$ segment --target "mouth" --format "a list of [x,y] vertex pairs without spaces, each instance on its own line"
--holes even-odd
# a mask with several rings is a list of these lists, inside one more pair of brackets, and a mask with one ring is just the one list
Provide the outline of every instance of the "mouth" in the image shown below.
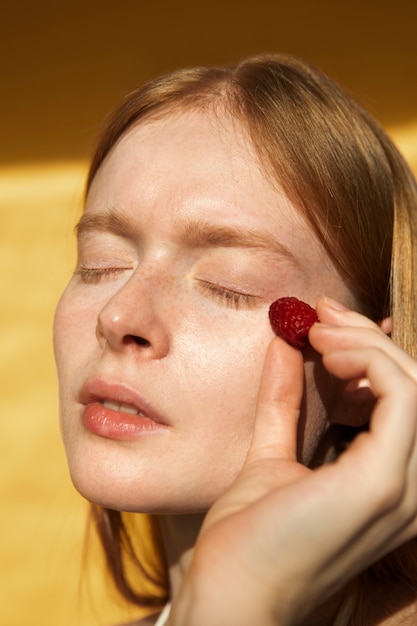
[[141,410],[136,407],[135,406],[112,400],[103,400],[100,404],[109,409],[115,411],[132,415],[138,415],[144,417],[148,416]]
[[92,433],[108,439],[119,440],[130,440],[139,438],[148,433],[166,430],[168,426],[167,422],[154,407],[135,390],[125,384],[107,382],[99,377],[87,382],[83,387],[80,394],[79,401],[83,407],[82,420],[86,429]]

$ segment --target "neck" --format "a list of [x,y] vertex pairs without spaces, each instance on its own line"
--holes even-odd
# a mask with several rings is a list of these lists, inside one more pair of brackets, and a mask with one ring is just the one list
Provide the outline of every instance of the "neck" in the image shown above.
[[177,593],[189,566],[192,556],[195,543],[205,515],[203,514],[191,514],[159,516],[159,522],[169,571],[170,589],[170,594],[173,598]]

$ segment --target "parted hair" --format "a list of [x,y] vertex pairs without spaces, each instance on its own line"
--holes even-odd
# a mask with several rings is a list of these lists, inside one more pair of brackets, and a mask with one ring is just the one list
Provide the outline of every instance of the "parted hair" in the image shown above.
[[[417,186],[409,167],[385,131],[355,100],[318,69],[292,56],[272,54],[252,57],[233,67],[208,68],[202,67],[179,70],[151,81],[129,94],[107,120],[94,152],[87,180],[86,193],[103,161],[122,136],[134,125],[148,120],[197,109],[221,116],[227,115],[247,131],[266,173],[281,186],[311,227],[343,279],[356,295],[364,312],[376,321],[392,317],[392,340],[413,356],[417,358],[417,290],[414,285],[417,263]],[[129,600],[142,606],[152,607],[161,605],[170,594],[156,518],[149,518],[160,566],[154,571],[147,569],[135,551],[124,521],[126,514],[92,505],[92,512],[114,580],[120,592]],[[357,626],[368,624],[366,594],[369,587],[381,580],[399,579],[417,591],[417,542],[413,541],[366,570],[350,587],[349,592],[354,593],[355,603],[351,624]],[[148,594],[137,592],[133,578],[126,574],[125,561],[127,552],[137,563],[139,576],[155,578],[162,591]]]

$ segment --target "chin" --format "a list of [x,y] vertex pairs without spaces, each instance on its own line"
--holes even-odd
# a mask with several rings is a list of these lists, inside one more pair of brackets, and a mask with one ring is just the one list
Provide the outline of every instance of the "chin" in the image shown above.
[[82,497],[89,502],[106,508],[118,511],[126,512],[147,513],[151,514],[156,513],[161,509],[161,503],[154,498],[147,498],[145,494],[141,494],[141,498],[138,498],[138,492],[131,494],[129,489],[125,486],[123,491],[114,486],[113,487],[98,485],[86,485],[85,480],[79,481],[72,476],[72,481],[75,488]]
[[211,485],[203,485],[201,480],[191,485],[180,487],[180,481],[171,471],[168,476],[161,467],[161,472],[149,479],[149,472],[145,471],[132,475],[126,475],[119,467],[119,471],[115,471],[114,463],[110,468],[104,464],[70,462],[69,466],[72,483],[81,496],[91,503],[110,509],[126,512],[167,515],[205,513],[221,494],[221,489],[214,492]]

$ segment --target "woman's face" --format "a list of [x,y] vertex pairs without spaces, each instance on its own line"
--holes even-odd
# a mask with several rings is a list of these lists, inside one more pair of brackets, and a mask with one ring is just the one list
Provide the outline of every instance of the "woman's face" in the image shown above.
[[[78,265],[57,307],[54,336],[60,386],[61,419],[63,436],[73,483],[86,498],[111,508],[155,512],[188,512],[205,510],[230,485],[244,461],[251,437],[258,389],[266,350],[273,336],[267,315],[270,303],[281,296],[294,295],[313,304],[323,292],[345,301],[350,295],[288,198],[265,174],[244,131],[226,117],[220,119],[203,112],[192,112],[144,122],[129,130],[109,154],[93,182],[78,230]],[[308,463],[326,426],[322,387],[326,389],[327,379],[317,359],[306,363],[306,386],[308,413],[303,435],[302,458]]]

